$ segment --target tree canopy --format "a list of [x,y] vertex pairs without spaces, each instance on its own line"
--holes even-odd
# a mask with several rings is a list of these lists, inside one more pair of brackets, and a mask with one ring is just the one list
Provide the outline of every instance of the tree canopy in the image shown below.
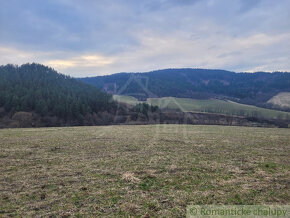
[[101,91],[97,88],[65,75],[60,74],[51,68],[38,64],[23,64],[25,65],[18,66],[12,65],[0,66],[0,107],[4,107],[6,112],[19,112],[17,111],[35,112],[43,116],[45,115],[56,116],[65,120],[74,119],[82,119],[82,116],[103,111],[109,111],[115,107],[116,107],[115,103],[112,99],[112,96]]

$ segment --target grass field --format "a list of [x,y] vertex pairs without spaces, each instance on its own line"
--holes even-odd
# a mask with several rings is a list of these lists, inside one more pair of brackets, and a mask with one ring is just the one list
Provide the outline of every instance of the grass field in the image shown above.
[[191,203],[196,204],[290,204],[290,129],[214,126],[172,125],[141,125],[139,126],[113,126],[22,129],[4,129],[0,131],[0,216],[63,216],[74,215],[79,217],[88,215],[103,216],[151,216],[180,217],[185,215],[186,206]]
[[[184,112],[199,112],[216,113],[221,114],[243,116],[247,116],[251,117],[261,116],[265,118],[273,119],[277,118],[286,119],[290,119],[290,112],[285,112],[274,110],[262,108],[250,105],[240,104],[235,102],[229,101],[217,100],[219,99],[202,100],[182,98],[165,97],[163,98],[148,98],[147,101],[148,104],[156,105],[162,109],[178,109]],[[115,95],[114,98],[115,100],[129,104],[135,105],[135,104],[139,103],[137,99],[133,97],[129,96],[125,96]]]

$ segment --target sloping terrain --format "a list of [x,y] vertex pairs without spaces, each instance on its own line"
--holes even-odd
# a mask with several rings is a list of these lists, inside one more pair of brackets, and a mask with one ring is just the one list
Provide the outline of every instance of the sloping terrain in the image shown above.
[[113,95],[113,99],[119,102],[122,102],[127,104],[134,105],[141,102],[142,101],[137,101],[139,100],[131,96],[117,95]]
[[[146,102],[147,103],[152,105],[157,106],[162,109],[170,109],[179,110],[185,112],[196,112],[213,113],[230,115],[250,117],[261,117],[269,119],[286,119],[290,120],[290,113],[286,112],[268,109],[258,107],[250,105],[240,104],[235,102],[215,99],[203,100],[191,99],[181,98],[167,97],[162,98],[148,98]],[[144,101],[139,101],[135,98],[130,96],[122,96],[114,95],[114,99],[118,101],[123,102],[129,104],[134,104],[141,103]]]
[[149,104],[156,105],[162,108],[179,109],[185,112],[197,112],[216,113],[241,116],[254,117],[258,116],[271,119],[279,118],[286,119],[286,118],[290,119],[290,112],[285,112],[267,109],[256,107],[256,106],[241,104],[235,102],[215,99],[205,100],[187,99],[167,97],[168,98],[149,98],[148,101]]
[[290,92],[283,92],[279,93],[273,97],[269,100],[268,99],[268,103],[282,107],[289,108],[290,110]]

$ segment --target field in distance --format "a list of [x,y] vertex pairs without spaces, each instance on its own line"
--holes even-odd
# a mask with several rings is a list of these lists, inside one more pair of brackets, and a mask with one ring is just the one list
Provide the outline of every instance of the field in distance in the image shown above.
[[130,126],[121,126],[76,127],[56,128],[21,129],[4,129],[0,131],[0,216],[61,216],[72,215],[79,216],[83,215],[110,216],[158,216],[171,217],[184,216],[186,207],[189,203],[196,204],[290,204],[290,165],[289,161],[290,151],[290,129],[216,126],[180,125],[146,125]]
[[290,108],[290,92],[280,92],[282,93],[278,93],[276,96],[272,97],[269,101],[268,99],[268,103],[273,103],[271,104],[277,105],[281,107]]
[[[145,103],[151,104],[155,106],[156,105],[162,109],[176,109],[180,110],[184,112],[196,112],[213,113],[230,115],[251,117],[255,117],[260,116],[264,118],[271,119],[290,119],[290,113],[286,112],[268,109],[258,107],[250,105],[242,104],[231,101],[219,100],[218,99],[202,100],[182,98],[168,97],[164,97],[162,98],[148,98]],[[113,98],[118,101],[133,105],[139,103],[143,103],[143,101],[139,101],[135,98],[131,96],[114,95]]]

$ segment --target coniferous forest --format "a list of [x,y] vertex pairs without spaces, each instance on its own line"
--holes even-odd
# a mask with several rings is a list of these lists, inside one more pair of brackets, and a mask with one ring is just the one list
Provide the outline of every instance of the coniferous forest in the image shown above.
[[[106,111],[107,112],[114,111],[116,107],[116,103],[112,100],[112,96],[101,91],[97,88],[86,84],[70,77],[58,73],[51,68],[38,64],[27,64],[20,66],[11,65],[1,66],[0,69],[0,109],[6,113],[14,114],[18,112],[33,112],[42,117],[48,117],[60,120],[65,123],[75,122],[81,124],[86,116]],[[28,114],[22,113],[22,117]]]

